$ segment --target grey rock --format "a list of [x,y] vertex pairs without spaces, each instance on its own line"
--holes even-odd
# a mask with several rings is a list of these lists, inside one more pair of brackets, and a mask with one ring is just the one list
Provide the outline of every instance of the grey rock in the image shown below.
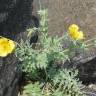
[[[0,0],[0,36],[3,36],[9,38],[18,42],[19,42],[20,38],[26,39],[23,35],[25,34],[26,28],[27,28],[34,25],[34,21],[32,17],[32,1],[34,0]],[[22,74],[18,67],[18,63],[14,55],[12,54],[13,55],[8,55],[8,57],[2,58],[0,56],[0,96],[18,96],[19,86],[19,82]]]

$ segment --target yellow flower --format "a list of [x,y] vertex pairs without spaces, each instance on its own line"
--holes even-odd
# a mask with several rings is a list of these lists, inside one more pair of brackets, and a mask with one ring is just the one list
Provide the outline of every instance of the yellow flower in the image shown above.
[[70,34],[70,37],[74,40],[79,40],[84,39],[84,36],[82,31],[78,31],[80,32],[75,32],[72,34]]
[[79,31],[78,34],[77,39],[79,40],[84,39],[84,35],[82,31]]
[[73,24],[69,26],[68,31],[70,34],[74,34],[73,33],[78,31],[79,29],[78,25],[74,24]]
[[0,37],[0,55],[1,57],[5,57],[9,54],[13,52],[12,51],[15,49],[15,45],[14,41],[8,39],[3,37]]
[[74,40],[79,40],[84,39],[84,35],[82,31],[79,31],[79,27],[77,25],[73,24],[69,26],[68,30],[70,37]]

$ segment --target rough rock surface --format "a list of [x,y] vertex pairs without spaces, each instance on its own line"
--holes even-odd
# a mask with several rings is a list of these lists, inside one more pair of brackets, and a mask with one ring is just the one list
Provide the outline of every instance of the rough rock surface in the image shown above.
[[[18,37],[19,39],[24,35],[22,35],[28,26],[33,26],[34,24],[34,16],[32,16],[32,4],[33,0],[0,0],[0,36],[2,36],[10,38],[10,39],[18,41]],[[18,69],[18,64],[15,57],[12,55],[9,56],[4,58],[1,58],[0,56],[0,96],[18,96],[19,84],[18,85],[19,79],[21,77],[21,73]]]
[[79,77],[81,81],[84,81],[82,82],[86,84],[95,83],[96,81],[96,55],[94,55],[90,53],[91,55],[88,56],[88,55],[83,56],[85,55],[81,55],[78,57],[74,57],[71,62],[72,65],[76,67],[77,67],[77,68],[79,71]]
[[[12,56],[9,56],[5,58],[4,58],[1,60],[0,61],[3,61],[1,62],[0,63],[0,96],[18,96],[17,93],[18,95],[19,86],[18,85],[19,79],[21,75],[21,73],[18,69],[16,61],[14,57],[15,56],[10,55]],[[12,60],[13,58],[14,60],[15,61]]]
[[32,1],[34,0],[27,0],[29,1],[23,0],[0,0],[0,35],[2,35],[8,37],[12,39],[15,39],[18,33],[19,34],[21,33],[19,32],[24,32],[29,24],[33,22],[32,19]]

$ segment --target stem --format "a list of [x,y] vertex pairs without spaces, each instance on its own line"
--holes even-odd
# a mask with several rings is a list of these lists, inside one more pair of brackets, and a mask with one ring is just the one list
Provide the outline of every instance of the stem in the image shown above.
[[14,41],[20,48],[22,48],[20,44]]
[[66,49],[62,52],[68,52],[69,50],[70,49]]
[[48,78],[46,69],[43,70],[45,70],[46,78],[46,83],[48,79]]
[[94,46],[94,44],[88,44],[84,47]]
[[40,0],[39,1],[40,11],[42,9]]
[[96,40],[96,37],[93,38],[86,41],[84,42],[86,43],[90,42],[94,40]]

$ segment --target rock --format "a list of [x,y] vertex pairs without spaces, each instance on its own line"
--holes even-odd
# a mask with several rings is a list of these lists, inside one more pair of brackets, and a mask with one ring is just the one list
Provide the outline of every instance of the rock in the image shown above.
[[0,18],[1,18],[0,22],[1,20],[0,25],[0,35],[7,37],[8,37],[14,40],[15,38],[15,40],[17,39],[16,36],[22,32],[23,32],[25,31],[27,27],[32,25],[33,27],[32,23],[34,23],[32,19],[32,1],[34,0],[27,0],[29,1],[23,0],[0,0],[0,5],[3,5],[1,6],[0,7],[1,12],[0,10]]
[[[86,56],[82,55],[80,57],[76,57],[72,59],[70,64],[76,67],[79,71],[79,77],[82,82],[83,80],[83,83],[87,84],[96,82],[96,55],[94,55],[90,54],[92,55],[87,56],[89,55],[84,55]],[[81,57],[82,57],[82,58],[81,59]]]
[[96,90],[94,89],[96,86],[95,84],[91,84],[87,86],[85,86],[81,89],[86,95],[87,96],[96,96]]
[[[33,22],[35,22],[35,21],[32,15],[32,4],[33,0],[0,0],[0,36],[3,36],[16,41],[17,41],[18,43],[21,38],[26,39],[25,33],[26,29],[27,28],[34,25],[34,24],[38,24]],[[0,57],[0,96],[18,96],[19,86],[19,81],[21,77],[22,74],[21,71],[18,70],[18,63],[14,55],[12,54],[7,57],[3,58]]]
[[95,91],[96,91],[96,84],[92,84],[88,85],[89,88]]
[[0,62],[0,96],[18,96],[17,93],[18,95],[19,87],[18,83],[19,81],[20,76],[21,78],[21,73],[18,69],[18,64],[15,57],[11,55],[7,57],[2,59],[3,60],[0,60],[1,61],[3,62]]
[[6,20],[8,17],[10,13],[16,5],[19,0],[0,0],[0,23],[6,21]]

